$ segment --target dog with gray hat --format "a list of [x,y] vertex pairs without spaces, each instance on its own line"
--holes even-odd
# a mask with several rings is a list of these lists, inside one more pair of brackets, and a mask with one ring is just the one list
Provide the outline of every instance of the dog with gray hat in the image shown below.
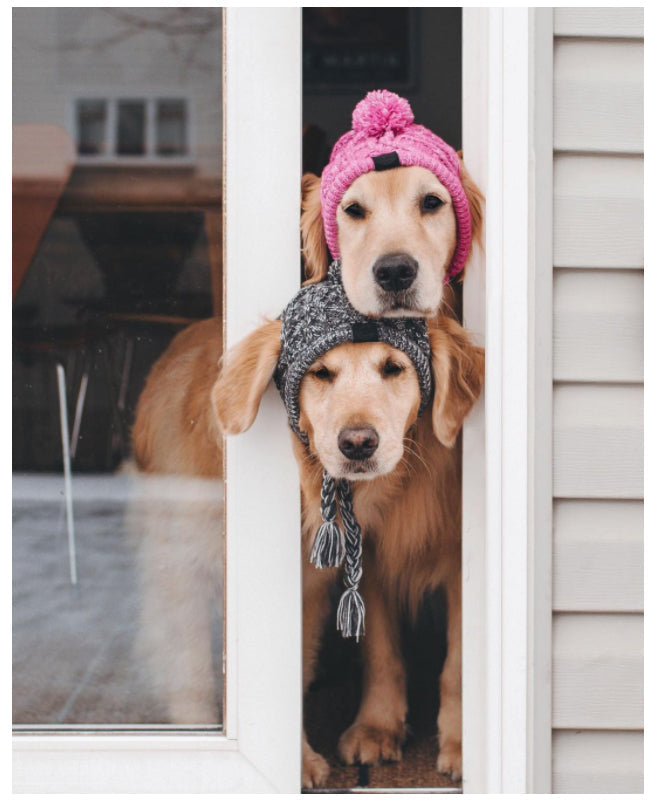
[[[287,410],[302,492],[303,593],[303,682],[305,691],[313,679],[318,650],[329,610],[329,592],[334,583],[343,585],[336,624],[343,637],[357,638],[362,643],[364,686],[357,718],[341,737],[337,748],[344,762],[369,764],[400,759],[406,732],[406,679],[400,644],[399,622],[402,612],[413,618],[425,593],[443,585],[447,601],[447,655],[440,679],[437,770],[461,778],[461,745],[460,554],[461,522],[459,429],[481,392],[484,373],[484,353],[461,326],[450,318],[370,318],[355,310],[347,299],[337,259],[323,281],[302,287],[278,319],[264,324],[228,352],[210,397],[221,433],[232,436],[248,429],[254,421],[265,388],[275,380]],[[306,789],[325,785],[330,768],[303,738],[302,784]]]

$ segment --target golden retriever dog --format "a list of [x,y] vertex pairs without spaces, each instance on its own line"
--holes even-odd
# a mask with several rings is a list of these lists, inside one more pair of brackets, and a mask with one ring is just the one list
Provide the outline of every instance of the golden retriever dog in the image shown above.
[[[447,656],[440,680],[438,769],[458,779],[461,775],[460,582],[460,450],[456,439],[464,418],[482,391],[484,355],[454,318],[455,290],[443,281],[456,244],[456,222],[446,188],[425,168],[411,166],[360,175],[348,188],[337,212],[343,283],[353,306],[366,315],[391,317],[428,316],[436,392],[430,408],[415,422],[419,401],[417,374],[407,355],[382,343],[343,344],[324,354],[304,378],[300,391],[301,429],[309,434],[308,446],[292,435],[302,492],[304,690],[312,682],[323,625],[329,609],[329,588],[338,581],[339,569],[315,569],[308,561],[314,535],[320,524],[320,491],[323,466],[335,478],[346,476],[338,436],[344,429],[373,429],[380,436],[371,473],[352,473],[355,512],[364,536],[363,594],[367,608],[366,634],[363,638],[364,687],[358,716],[339,741],[339,752],[345,763],[399,760],[406,733],[406,680],[399,642],[399,621],[404,612],[413,617],[425,593],[443,585],[448,607]],[[142,472],[215,478],[221,476],[221,435],[243,432],[253,423],[263,392],[271,380],[279,357],[281,321],[267,322],[226,355],[219,376],[217,357],[222,353],[220,323],[216,320],[197,323],[178,335],[151,372],[139,402],[133,433],[135,459]],[[302,181],[303,196],[301,225],[306,278],[310,283],[325,278],[329,260],[320,211],[320,178],[307,174]],[[409,289],[387,291],[378,280],[386,256],[408,264],[415,276]],[[307,788],[323,786],[330,771],[325,761],[303,739],[302,784]],[[473,241],[480,240],[482,195],[461,164],[461,179],[470,205]],[[183,698],[171,707],[206,722],[216,715],[209,705],[194,706]],[[425,210],[433,196],[441,202],[435,210]],[[211,687],[202,670],[204,693],[205,700]]]
[[[140,471],[131,476],[129,502],[126,514],[126,529],[133,552],[140,600],[138,621],[134,639],[134,658],[136,667],[155,709],[156,721],[178,725],[216,725],[221,722],[221,690],[223,587],[222,557],[223,547],[223,484],[220,479],[178,474],[162,474]],[[167,450],[172,458],[175,450]]]
[[[337,210],[338,237],[343,283],[352,306],[363,314],[375,317],[435,317],[441,312],[450,314],[455,304],[452,285],[443,283],[456,246],[456,219],[448,190],[428,169],[417,166],[402,166],[379,172],[367,172],[355,179],[346,191]],[[307,281],[321,281],[325,276],[330,262],[321,213],[320,188],[321,179],[309,173],[302,177],[302,209],[301,226],[305,273]],[[473,243],[478,244],[482,228],[482,193],[473,181],[459,156],[461,182],[470,207]],[[411,279],[407,287],[394,288],[384,280],[384,271],[404,270]]]
[[[457,437],[464,419],[481,392],[484,370],[484,353],[457,322],[443,316],[428,323],[436,392],[428,410],[416,421],[420,398],[416,370],[406,354],[383,343],[344,343],[323,354],[306,373],[300,387],[300,429],[308,435],[308,445],[293,434],[293,448],[299,468],[302,498],[303,590],[303,682],[305,691],[313,679],[322,630],[329,607],[329,588],[338,581],[339,569],[316,569],[308,562],[313,540],[321,521],[320,496],[323,467],[334,477],[352,479],[355,514],[363,533],[364,569],[361,589],[366,603],[366,633],[363,638],[364,684],[358,716],[339,741],[339,754],[346,763],[399,760],[406,733],[406,679],[400,648],[399,619],[403,611],[413,617],[424,594],[441,585],[445,587],[448,611],[447,656],[440,680],[438,771],[461,778],[461,627],[460,550],[461,532],[460,453]],[[280,351],[281,321],[265,323],[227,354],[210,396],[220,430],[227,436],[245,431],[254,422],[263,392],[272,378]],[[303,738],[302,783],[306,789],[324,785],[329,771],[327,763]],[[372,430],[377,434],[372,461],[367,449],[359,462],[342,443],[342,432],[364,433]],[[209,437],[203,440],[204,448],[213,448]]]

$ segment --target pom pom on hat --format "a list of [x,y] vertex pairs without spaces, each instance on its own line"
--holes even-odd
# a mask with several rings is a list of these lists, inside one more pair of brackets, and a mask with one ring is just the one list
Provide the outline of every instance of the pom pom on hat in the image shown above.
[[352,127],[354,131],[366,134],[371,137],[379,137],[388,132],[399,134],[414,122],[414,117],[409,101],[387,90],[376,90],[368,93],[365,98],[358,103],[354,110],[352,117]]

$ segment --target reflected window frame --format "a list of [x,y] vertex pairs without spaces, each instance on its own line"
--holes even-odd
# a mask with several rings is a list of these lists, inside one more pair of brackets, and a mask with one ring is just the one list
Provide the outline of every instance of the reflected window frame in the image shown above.
[[[133,92],[127,94],[111,95],[86,91],[73,94],[69,100],[70,129],[73,133],[76,152],[76,163],[80,165],[99,166],[122,165],[139,166],[161,165],[172,166],[193,166],[196,162],[193,131],[193,102],[189,95],[175,91],[163,93]],[[120,130],[121,110],[136,104],[143,104],[142,153],[121,153]],[[181,111],[179,118],[182,147],[179,153],[168,152],[161,146],[165,139],[160,128],[162,120],[161,111],[167,106],[177,106]],[[83,108],[104,105],[101,140],[96,143],[96,153],[83,152],[85,123],[82,117]]]

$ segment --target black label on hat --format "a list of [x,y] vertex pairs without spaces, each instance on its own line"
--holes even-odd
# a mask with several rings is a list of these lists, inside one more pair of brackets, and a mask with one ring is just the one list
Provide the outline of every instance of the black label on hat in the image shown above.
[[381,171],[401,166],[401,164],[397,152],[390,152],[388,153],[372,157],[376,171]]
[[378,325],[374,322],[364,322],[362,323],[352,323],[352,342],[356,343],[361,342],[379,342],[379,336]]

